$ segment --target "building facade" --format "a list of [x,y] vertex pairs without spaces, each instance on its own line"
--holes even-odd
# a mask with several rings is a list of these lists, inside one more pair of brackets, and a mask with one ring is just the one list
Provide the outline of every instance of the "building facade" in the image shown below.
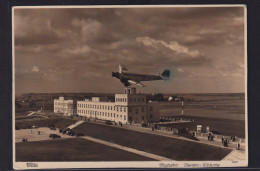
[[77,101],[77,114],[80,116],[104,120],[108,120],[116,122],[120,122],[124,124],[131,123],[141,123],[154,122],[159,121],[159,106],[157,102],[146,102],[146,94],[137,94],[135,88],[125,88],[124,94],[115,94],[115,102],[111,102],[103,101],[98,97],[93,97],[90,99],[86,99],[83,101]]
[[67,115],[72,115],[76,114],[76,101],[72,100],[65,100],[64,97],[59,97],[59,99],[54,99],[54,113],[61,113]]

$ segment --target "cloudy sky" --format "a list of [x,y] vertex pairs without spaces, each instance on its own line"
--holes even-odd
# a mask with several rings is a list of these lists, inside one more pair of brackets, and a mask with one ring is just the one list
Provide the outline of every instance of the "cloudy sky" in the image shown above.
[[167,81],[159,81],[143,82],[147,87],[138,89],[142,92],[185,93],[214,93],[245,92],[244,53],[244,8],[240,7],[171,7],[166,8],[60,8],[14,9],[15,67],[15,87],[16,93],[37,92],[122,92],[123,86],[118,79],[111,76],[111,71],[118,71],[118,65],[122,64],[128,68],[129,72],[157,74],[162,72],[165,67],[171,70],[171,79]]

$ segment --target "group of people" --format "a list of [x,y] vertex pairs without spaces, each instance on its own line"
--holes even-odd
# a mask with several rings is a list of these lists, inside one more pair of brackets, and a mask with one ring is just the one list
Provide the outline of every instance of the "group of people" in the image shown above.
[[214,134],[213,136],[210,132],[208,136],[208,141],[213,141],[214,139]]
[[23,136],[22,142],[28,142],[27,138],[24,138]]
[[222,137],[222,143],[226,148],[228,146],[229,140],[226,138]]

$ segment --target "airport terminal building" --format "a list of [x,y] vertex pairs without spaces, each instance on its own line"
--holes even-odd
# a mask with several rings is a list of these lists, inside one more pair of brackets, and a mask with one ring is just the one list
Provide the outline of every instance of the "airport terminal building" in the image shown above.
[[[82,101],[77,101],[77,115],[92,118],[104,120],[108,120],[113,121],[118,123],[120,122],[124,124],[129,123],[142,123],[155,122],[160,120],[159,111],[159,104],[156,102],[146,102],[146,94],[136,94],[136,88],[125,88],[124,94],[115,94],[115,102],[106,101],[100,97],[93,97],[90,99],[86,99]],[[55,113],[55,106],[54,111]]]
[[75,105],[76,107],[76,101],[72,100],[65,100],[64,97],[59,97],[59,99],[54,99],[54,113],[61,113],[67,115],[74,115],[76,112]]

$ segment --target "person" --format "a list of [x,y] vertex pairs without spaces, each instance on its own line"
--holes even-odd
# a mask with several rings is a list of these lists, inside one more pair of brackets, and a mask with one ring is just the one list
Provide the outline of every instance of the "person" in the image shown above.
[[38,135],[40,135],[40,131],[38,131]]
[[237,150],[240,150],[240,143],[238,142],[237,146]]
[[152,131],[154,131],[154,126],[152,126]]
[[213,141],[214,140],[214,136],[212,135],[211,134],[211,139],[209,140]]
[[210,139],[210,133],[208,136],[208,142]]
[[222,143],[224,143],[224,138],[223,135],[221,141],[222,139]]

